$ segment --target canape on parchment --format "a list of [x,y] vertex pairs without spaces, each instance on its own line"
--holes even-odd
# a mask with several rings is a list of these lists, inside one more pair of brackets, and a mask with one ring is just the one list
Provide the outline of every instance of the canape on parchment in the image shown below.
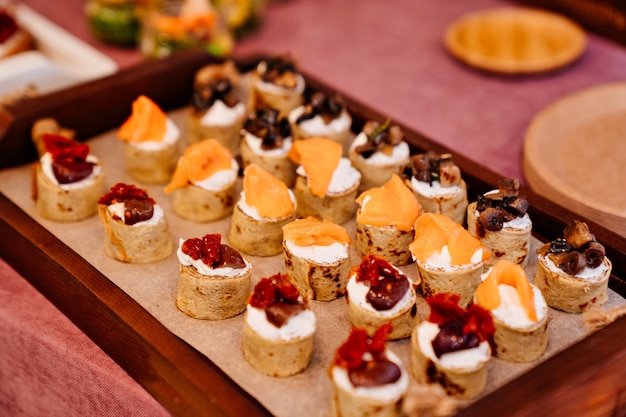
[[409,246],[415,238],[414,229],[414,224],[421,211],[421,206],[413,193],[403,182],[398,175],[393,174],[390,180],[382,186],[372,188],[359,195],[356,201],[359,205],[356,215],[356,249],[360,256],[371,254],[382,257],[394,265],[401,266],[413,262]]
[[594,306],[604,305],[608,299],[608,283],[612,269],[612,264],[606,255],[604,246],[598,242],[586,223],[573,219],[564,230],[562,238],[558,238],[546,244],[538,250],[538,266],[534,283],[542,292],[548,305],[553,308],[572,313],[581,313]]
[[364,329],[353,328],[347,340],[337,349],[331,366],[329,370],[329,375],[332,385],[332,415],[336,417],[359,417],[363,416],[378,417],[394,417],[400,415],[401,403],[408,389],[409,381],[409,375],[404,365],[398,356],[388,348],[386,341],[391,330],[389,325],[383,325],[370,336]]
[[105,230],[105,251],[108,256],[116,260],[129,263],[142,264],[156,262],[167,258],[172,252],[174,247],[163,209],[150,197],[146,191],[131,184],[118,183],[99,199],[99,214]]
[[490,261],[490,252],[483,244],[460,225],[447,216],[441,214],[425,213],[419,216],[415,224],[415,239],[410,245],[411,252],[416,261],[418,272],[421,279],[421,288],[424,296],[428,297],[441,293],[451,293],[460,296],[459,305],[464,308],[472,302],[475,291],[481,281],[481,277],[485,267]]
[[252,264],[233,248],[221,242],[221,234],[208,234],[200,238],[180,239],[177,254],[180,265],[176,304],[178,309],[191,317],[199,319],[218,320],[234,317],[245,310],[250,291],[252,268]]
[[405,167],[404,174],[410,186],[423,208],[424,212],[442,214],[446,215],[460,224],[464,223],[468,204],[467,191],[467,186],[461,175],[460,168],[453,162],[451,154],[439,154],[432,151],[411,156],[409,164]]
[[189,146],[178,160],[177,166],[172,178],[164,192],[173,194],[172,205],[174,212],[183,218],[196,222],[206,222],[223,218],[232,212],[236,197],[239,166],[230,151],[215,139],[208,139]]
[[69,138],[57,135],[44,134],[41,139],[46,151],[41,157],[34,167],[34,187],[33,194],[36,200],[36,209],[40,215],[50,220],[67,222],[80,220],[94,215],[98,210],[98,200],[105,190],[103,169],[96,156],[90,154],[90,147],[86,144],[80,144]]
[[490,311],[495,328],[492,345],[495,349],[495,355],[502,359],[515,362],[530,362],[540,357],[546,350],[548,343],[548,307],[540,290],[529,282],[524,269],[518,264],[506,260],[502,260],[489,269],[483,276],[483,280],[476,290],[474,303]]
[[194,80],[193,92],[188,114],[188,145],[208,139],[216,139],[235,155],[239,155],[240,139],[240,131],[246,118],[248,110],[248,100],[241,79],[241,75],[231,60],[221,64],[210,64],[197,71]]
[[124,154],[127,170],[133,179],[146,184],[157,184],[169,181],[174,170],[180,153],[180,133],[178,128],[173,122],[159,107],[156,103],[146,96],[141,95],[132,103],[132,113],[119,129],[117,134],[119,139],[124,141]]
[[287,117],[290,111],[301,105],[304,100],[304,92],[306,84],[304,77],[300,74],[295,61],[290,57],[286,55],[276,55],[260,61],[251,75],[251,94],[253,106],[255,109],[267,107],[277,109],[281,116]]
[[519,194],[520,184],[518,180],[505,178],[498,181],[498,188],[478,197],[477,201],[470,204],[467,209],[467,219],[468,231],[482,242],[491,252],[494,264],[500,260],[508,260],[524,266],[528,263],[532,226],[532,222],[527,212],[529,204],[525,197]]
[[419,320],[417,313],[416,302],[417,298],[413,282],[404,274],[394,266],[383,258],[372,255],[366,255],[358,266],[354,268],[348,281],[347,290],[347,296],[349,316],[353,326],[365,329],[371,337],[376,330],[384,324],[390,324],[391,328],[386,337],[390,340],[400,339],[409,337],[414,326]]
[[292,281],[304,298],[322,301],[331,301],[343,295],[352,266],[349,251],[352,241],[347,231],[341,226],[326,220],[321,221],[311,217],[303,218],[283,226],[283,250],[286,270]]
[[308,97],[303,105],[296,108],[290,112],[288,117],[292,130],[294,140],[298,140],[313,137],[325,137],[341,144],[343,150],[343,154],[347,155],[354,136],[351,130],[352,118],[348,110],[344,99],[340,94],[328,95],[321,92],[314,92]]
[[460,399],[472,399],[481,393],[486,385],[488,373],[488,363],[491,357],[491,348],[489,342],[495,331],[492,318],[488,311],[476,304],[464,309],[458,305],[459,298],[457,294],[441,293],[425,299],[430,307],[430,316],[415,327],[411,335],[411,369],[414,377],[420,383],[439,383],[448,394]]
[[390,180],[393,174],[401,175],[405,166],[409,163],[410,151],[408,144],[404,141],[404,134],[399,126],[393,125],[388,120],[381,124],[376,121],[368,121],[351,144],[348,156],[354,166],[362,175],[360,191],[364,191],[374,187],[378,187]]
[[322,219],[327,219],[338,224],[343,224],[355,215],[357,207],[355,200],[357,196],[361,175],[351,164],[349,159],[342,157],[342,149],[340,144],[329,139],[320,137],[295,141],[288,155],[298,166],[294,192],[298,204],[297,211],[297,217],[306,217],[310,216]]
[[279,273],[260,280],[250,296],[246,309],[243,326],[243,349],[245,358],[256,370],[266,375],[274,377],[287,377],[302,372],[308,366],[313,348],[313,338],[316,328],[316,318],[309,306],[307,300],[302,297],[287,275]]
[[243,187],[238,201],[234,207],[228,233],[228,239],[230,244],[237,249],[249,255],[264,256],[273,256],[282,252],[283,233],[282,227],[296,219],[296,201],[293,194],[284,183],[256,164],[251,164],[244,170]]
[[283,182],[289,187],[293,186],[296,176],[296,165],[288,156],[293,141],[291,129],[286,117],[280,116],[277,110],[269,108],[261,108],[249,114],[245,121],[241,134],[241,155],[244,168],[251,164],[255,164],[261,167]]

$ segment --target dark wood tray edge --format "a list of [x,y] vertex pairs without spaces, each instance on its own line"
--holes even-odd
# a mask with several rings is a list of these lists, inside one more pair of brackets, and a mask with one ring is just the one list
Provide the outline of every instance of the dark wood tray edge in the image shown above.
[[[95,269],[2,195],[0,201],[0,255],[28,280],[171,412],[176,415],[270,415],[268,411],[241,389],[205,357],[176,337]],[[56,117],[62,124],[76,128],[86,138],[118,126],[130,111],[130,105],[112,108],[110,103],[129,103],[140,93],[148,94],[167,110],[187,105],[189,91],[195,70],[214,60],[205,54],[189,53],[145,64],[108,78],[90,83],[0,112],[0,155],[6,155],[6,150],[19,151],[21,163],[34,159],[34,149],[27,138],[33,122],[41,117]],[[598,398],[593,380],[611,382],[611,390],[604,390],[611,408],[595,415],[616,415],[625,409],[624,398],[626,384],[622,369],[626,369],[626,319],[620,319],[462,411],[459,416],[525,415],[532,410],[536,415],[552,415],[541,404],[567,409],[573,404],[587,404]],[[524,188],[531,205],[531,214],[538,238],[548,240],[560,235],[568,220],[578,216]],[[622,296],[626,296],[624,251],[616,248],[626,248],[626,239],[596,224],[589,222],[598,239],[606,245],[615,268],[610,286]],[[454,155],[474,196],[491,189],[501,176],[460,155]],[[445,147],[403,126],[413,150],[449,151]],[[354,129],[363,120],[383,118],[382,114],[346,96],[353,112],[359,116]],[[113,111],[107,118],[91,118],[78,121],[73,118],[75,106],[87,105],[100,112]],[[308,88],[329,92],[330,88],[311,77],[307,77]],[[96,320],[86,318],[85,309],[98,312]],[[0,159],[0,167],[16,165],[14,158],[10,161]],[[258,60],[258,56],[241,62],[245,67]],[[90,101],[101,97],[102,90],[110,100]],[[591,387],[588,391],[579,389],[578,384]],[[175,70],[177,77],[173,80],[171,75]],[[579,363],[573,370],[571,363]]]
[[0,245],[0,256],[49,300],[174,415],[181,416],[271,416],[268,411],[234,382],[207,358],[168,330],[142,307],[86,261],[54,236],[0,192],[0,234],[6,244]]

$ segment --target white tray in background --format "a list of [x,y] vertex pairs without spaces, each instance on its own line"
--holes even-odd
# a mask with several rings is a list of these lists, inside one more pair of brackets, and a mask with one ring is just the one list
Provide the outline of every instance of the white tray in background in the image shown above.
[[[24,4],[17,4],[15,10],[16,19],[19,25],[31,33],[36,42],[36,49],[0,59],[0,97],[8,93],[23,91],[30,85],[34,86],[39,94],[47,94],[83,82],[103,77],[117,71],[117,66],[115,62],[92,47],[45,18]],[[6,5],[6,1],[0,0],[0,6]]]

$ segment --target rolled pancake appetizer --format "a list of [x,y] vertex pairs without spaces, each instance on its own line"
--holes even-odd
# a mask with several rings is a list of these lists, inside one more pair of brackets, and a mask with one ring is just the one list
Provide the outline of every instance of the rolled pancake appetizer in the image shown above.
[[188,144],[198,143],[206,139],[216,139],[235,155],[239,155],[240,139],[240,132],[247,115],[247,105],[240,74],[232,61],[227,61],[222,64],[210,64],[202,68],[196,73],[194,81],[194,89],[188,115]]
[[540,357],[546,350],[548,343],[548,307],[540,290],[529,282],[524,269],[518,264],[505,260],[497,263],[483,275],[483,280],[476,291],[474,302],[489,311],[492,317],[495,329],[492,345],[495,350],[495,356],[508,361],[517,362],[530,362]]
[[352,143],[348,155],[353,165],[362,175],[360,187],[361,192],[371,188],[381,186],[390,180],[393,174],[400,175],[410,159],[410,150],[408,145],[404,140],[404,134],[399,126],[392,125],[388,119],[383,125],[376,121],[368,121]]
[[283,250],[286,270],[292,282],[304,298],[322,301],[331,301],[344,295],[348,277],[352,267],[349,250],[352,240],[344,228],[327,220],[320,221],[312,217],[306,217],[283,226]]
[[290,125],[285,117],[280,117],[277,110],[268,108],[262,108],[249,115],[241,132],[241,155],[244,168],[251,164],[255,164],[261,167],[283,182],[289,187],[294,186],[297,165],[289,158],[288,154],[292,144],[292,137]]
[[468,231],[482,242],[492,253],[492,262],[496,263],[501,260],[508,260],[524,266],[528,263],[532,226],[532,222],[527,213],[529,204],[524,196],[519,195],[520,182],[515,179],[501,179],[498,184],[499,188],[478,197],[477,201],[470,204],[467,209],[467,217]]
[[194,222],[206,222],[220,219],[232,213],[236,197],[239,166],[230,151],[215,139],[209,139],[190,145],[179,159],[171,181],[164,191],[173,195],[172,205],[174,212],[181,217]]
[[405,275],[395,267],[384,259],[373,255],[366,255],[362,260],[359,266],[355,267],[348,281],[347,290],[347,299],[350,319],[353,326],[365,329],[371,337],[378,328],[385,324],[391,324],[391,329],[387,336],[388,340],[400,339],[409,337],[414,326],[419,319],[417,313],[416,302],[417,298],[413,282]]
[[291,284],[288,276],[284,274],[277,274],[270,277],[261,279],[250,296],[247,306],[243,326],[243,349],[245,358],[256,370],[266,375],[274,377],[287,377],[301,372],[306,369],[310,361],[313,345],[313,338],[316,328],[316,319],[314,313],[310,310],[307,300],[301,296],[295,286]]
[[124,154],[127,170],[133,179],[146,184],[156,184],[165,183],[169,181],[175,169],[180,152],[180,131],[170,118],[148,97],[141,95],[132,103],[132,114],[122,125],[117,134],[119,139],[124,141]]
[[412,192],[403,182],[398,175],[393,174],[392,178],[383,186],[370,189],[360,194],[356,201],[359,206],[356,215],[356,250],[361,257],[371,254],[384,258],[389,262],[397,266],[407,265],[413,261],[409,246],[414,241],[414,224],[421,211],[419,203]]
[[409,376],[402,361],[386,346],[387,334],[390,330],[388,324],[376,330],[373,336],[369,336],[365,329],[353,328],[348,338],[337,350],[328,373],[332,384],[332,415],[336,417],[389,417],[400,416],[401,403],[408,389],[409,381]]
[[269,107],[278,110],[281,116],[287,117],[290,112],[304,102],[304,92],[306,84],[304,77],[299,73],[296,63],[290,57],[286,56],[277,55],[261,61],[253,72],[251,81],[252,99],[255,109]]
[[341,145],[327,138],[310,138],[294,142],[289,153],[290,158],[298,165],[296,182],[294,188],[297,204],[297,217],[315,217],[319,219],[327,219],[334,223],[343,224],[355,215],[357,208],[355,200],[357,196],[361,175],[351,164],[349,159],[342,157]]
[[99,213],[105,232],[105,252],[110,257],[125,263],[143,264],[155,262],[165,259],[172,253],[174,247],[163,209],[149,196],[147,192],[131,184],[117,183],[103,196],[99,200]]
[[250,255],[263,256],[273,256],[282,252],[283,226],[295,220],[296,202],[293,194],[284,183],[257,165],[253,164],[244,169],[243,188],[238,201],[234,208],[229,227],[228,236],[229,243],[238,250]]
[[581,313],[593,307],[605,304],[608,299],[608,283],[612,269],[612,262],[606,257],[604,246],[598,242],[586,223],[573,220],[564,229],[564,237],[556,239],[546,244],[538,250],[538,267],[535,278],[534,283],[542,292],[548,305],[553,308],[572,313]]
[[458,304],[459,298],[456,294],[441,293],[426,299],[430,307],[430,316],[415,327],[411,335],[411,371],[418,383],[438,383],[446,390],[447,394],[459,399],[473,399],[483,391],[487,381],[488,371],[488,363],[491,357],[491,348],[489,342],[495,331],[491,316],[488,311],[475,304],[464,310]]
[[352,118],[347,109],[346,103],[342,96],[336,94],[329,96],[321,92],[315,92],[306,99],[306,103],[296,108],[290,112],[288,118],[292,129],[294,141],[314,137],[325,137],[341,144],[343,150],[343,154],[347,155],[354,136],[351,130]]
[[36,200],[36,210],[43,217],[53,221],[68,222],[80,220],[95,215],[98,210],[98,200],[105,190],[103,170],[96,156],[90,154],[90,147],[86,144],[80,144],[71,139],[58,135],[44,134],[42,140],[46,151],[35,166],[33,194]]
[[220,320],[236,316],[245,310],[250,292],[252,265],[239,252],[227,245],[221,243],[221,234],[208,234],[200,238],[180,239],[177,254],[180,265],[176,305],[179,310],[193,318],[213,320]]
[[432,150],[428,152],[412,156],[409,163],[405,169],[405,175],[410,186],[426,213],[434,213],[447,215],[459,224],[464,224],[468,203],[466,184],[461,175],[460,168],[453,162],[451,154],[438,154]]
[[421,279],[421,289],[424,296],[428,297],[441,293],[457,294],[460,298],[459,303],[461,307],[465,308],[472,302],[475,291],[479,284],[486,264],[490,262],[490,252],[484,245],[460,225],[450,218],[441,214],[425,213],[417,218],[415,225],[415,239],[410,245],[410,250],[416,262],[418,273]]

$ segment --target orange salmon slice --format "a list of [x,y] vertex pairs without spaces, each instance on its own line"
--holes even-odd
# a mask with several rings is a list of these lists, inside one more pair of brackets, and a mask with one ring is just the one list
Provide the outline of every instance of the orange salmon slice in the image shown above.
[[162,141],[166,131],[166,115],[153,101],[146,96],[141,95],[133,102],[131,115],[121,126],[118,132],[118,137],[122,140],[133,142],[153,141],[158,142]]
[[373,188],[364,192],[358,197],[356,201],[361,207],[357,216],[357,221],[361,223],[376,227],[394,226],[399,230],[407,232],[413,230],[414,224],[421,211],[421,206],[418,201],[413,192],[406,186],[398,175],[393,174],[392,178],[386,183],[380,187]]
[[325,198],[334,172],[337,167],[342,156],[342,147],[339,143],[327,138],[318,137],[295,141],[288,155],[295,163],[303,166],[306,172],[308,184],[313,194],[321,198]]
[[246,202],[250,207],[255,207],[261,217],[272,218],[281,218],[293,213],[295,208],[294,204],[290,196],[288,187],[280,180],[264,169],[255,164],[250,164],[244,171],[243,186]]
[[284,240],[292,240],[297,246],[328,246],[335,243],[348,244],[352,244],[352,241],[345,228],[326,219],[321,221],[312,217],[308,217],[303,219],[297,220],[288,224],[283,227],[283,236]]
[[501,302],[498,285],[508,285],[515,288],[520,300],[522,306],[526,312],[530,320],[534,321],[538,321],[534,299],[534,293],[523,268],[518,264],[505,260],[501,260],[491,268],[488,276],[478,287],[476,291],[476,297],[478,304],[489,310],[497,309]]
[[490,254],[486,247],[477,239],[472,236],[467,230],[446,215],[431,213],[424,213],[418,217],[415,223],[415,238],[409,247],[414,257],[424,263],[432,255],[440,252],[443,246],[447,245],[451,260],[451,265],[461,265],[470,264],[473,256],[477,250],[482,249],[482,261],[490,261]]
[[177,163],[176,169],[169,184],[165,189],[165,193],[169,193],[175,189],[183,187],[191,183],[200,181],[208,178],[217,172],[223,170],[228,170],[232,168],[232,153],[219,142],[215,139],[206,139],[206,140],[190,145],[179,159]]

